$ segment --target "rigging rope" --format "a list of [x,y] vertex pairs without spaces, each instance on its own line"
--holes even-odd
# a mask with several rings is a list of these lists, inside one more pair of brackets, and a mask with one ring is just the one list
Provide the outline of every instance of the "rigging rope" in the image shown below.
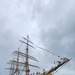
[[64,64],[55,72],[53,74],[57,73],[60,69],[64,67],[67,63]]
[[19,50],[21,48],[23,43],[21,43],[18,48]]
[[[34,44],[33,42],[28,40],[28,41],[36,47],[42,50],[46,51],[59,58],[63,58],[59,55],[57,55],[51,51],[38,46],[39,45]],[[29,37],[29,39],[30,39],[30,38]]]

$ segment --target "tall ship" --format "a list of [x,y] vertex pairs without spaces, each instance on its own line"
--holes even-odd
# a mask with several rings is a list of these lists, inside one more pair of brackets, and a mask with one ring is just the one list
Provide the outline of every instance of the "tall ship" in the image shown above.
[[[50,68],[47,72],[44,67],[42,74],[41,72],[36,72],[31,74],[31,71],[30,66],[34,68],[38,68],[38,69],[41,67],[33,64],[30,64],[29,61],[32,60],[38,62],[38,60],[34,57],[30,55],[29,54],[29,47],[33,48],[34,50],[35,48],[33,45],[33,44],[37,47],[48,52],[50,52],[50,51],[42,48],[36,45],[31,41],[30,42],[29,37],[28,34],[26,38],[24,37],[22,37],[24,41],[21,40],[19,41],[23,43],[27,45],[26,46],[25,49],[26,47],[25,52],[22,52],[19,47],[18,50],[14,51],[13,54],[14,56],[15,54],[16,59],[11,60],[6,64],[8,64],[12,65],[8,68],[5,68],[10,71],[10,74],[8,75],[53,75],[53,73],[63,66],[63,65],[67,63],[72,59],[65,58],[61,58],[59,62],[58,60],[57,63],[54,67]],[[24,59],[24,61],[21,61],[21,59]],[[51,53],[52,53],[52,52],[51,51]],[[58,55],[58,57],[59,57],[59,56]],[[42,59],[43,59],[43,58],[42,57]]]

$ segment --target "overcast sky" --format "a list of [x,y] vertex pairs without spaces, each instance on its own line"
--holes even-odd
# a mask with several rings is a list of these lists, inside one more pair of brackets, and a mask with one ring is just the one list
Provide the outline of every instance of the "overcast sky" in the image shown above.
[[[29,35],[31,40],[36,44],[40,46],[40,45],[45,48],[53,52],[58,55],[62,56],[63,57],[72,58],[72,60],[59,71],[55,74],[58,75],[75,75],[75,64],[74,66],[75,60],[75,26],[75,0],[0,0],[0,75],[8,75],[8,72],[4,69],[9,66],[6,65],[6,64],[12,57],[12,52],[17,49],[20,45],[21,43],[18,41],[23,38],[20,37],[27,37],[25,36]],[[41,50],[33,50],[32,49],[31,54],[36,55],[36,56],[39,60],[39,64],[36,64],[43,68],[40,69],[40,70],[44,68],[47,70],[51,68],[52,65],[53,67],[53,62],[54,60],[58,60],[58,58],[52,55],[51,54]],[[40,53],[40,57],[39,55]],[[53,57],[53,61],[52,59]]]

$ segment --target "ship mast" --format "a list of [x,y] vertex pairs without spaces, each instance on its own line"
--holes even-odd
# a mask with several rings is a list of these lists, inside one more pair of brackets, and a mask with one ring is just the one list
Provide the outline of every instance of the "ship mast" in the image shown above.
[[28,58],[28,42],[29,36],[27,34],[27,43],[26,54],[26,60],[25,64],[26,68],[26,75],[29,75],[30,69],[29,71],[29,67],[28,63],[29,65]]
[[[16,75],[19,75],[19,64],[18,66],[19,58],[19,54],[17,56],[17,64],[16,67],[17,65],[16,69],[17,69]],[[19,53],[19,48],[18,47],[18,51]]]

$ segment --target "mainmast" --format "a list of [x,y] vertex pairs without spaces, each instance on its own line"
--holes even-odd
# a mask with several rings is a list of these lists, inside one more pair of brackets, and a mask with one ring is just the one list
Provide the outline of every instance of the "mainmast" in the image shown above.
[[27,43],[26,54],[26,60],[25,64],[26,68],[26,75],[29,75],[30,69],[29,71],[29,67],[28,63],[29,65],[28,58],[28,42],[29,36],[27,34]]

